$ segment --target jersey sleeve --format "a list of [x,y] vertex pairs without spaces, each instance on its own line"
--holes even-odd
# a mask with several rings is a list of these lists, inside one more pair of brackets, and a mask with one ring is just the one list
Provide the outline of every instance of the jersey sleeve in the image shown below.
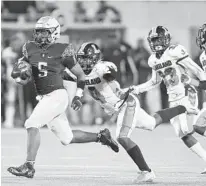
[[202,81],[206,80],[206,76],[204,71],[189,57],[188,58],[184,58],[186,59],[180,61],[179,64],[180,65],[181,65],[190,73],[201,81]]
[[189,58],[189,55],[186,49],[181,45],[171,45],[169,48],[169,53],[171,58],[175,60],[176,60],[177,65],[180,61],[181,61],[187,58],[188,56]]
[[69,69],[70,69],[74,66],[75,66],[77,62],[76,61],[75,52],[74,48],[72,44],[68,44],[70,45],[67,45],[63,52],[61,56],[62,60],[62,64]]

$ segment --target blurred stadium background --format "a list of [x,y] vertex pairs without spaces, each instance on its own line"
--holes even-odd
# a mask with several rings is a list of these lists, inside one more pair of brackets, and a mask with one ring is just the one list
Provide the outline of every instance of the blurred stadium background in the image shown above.
[[[24,122],[31,112],[37,103],[33,84],[31,83],[23,87],[15,84],[10,75],[13,64],[21,55],[21,47],[25,41],[32,38],[32,30],[37,19],[44,15],[51,15],[57,18],[62,27],[62,32],[60,42],[71,42],[77,49],[80,44],[87,41],[92,41],[98,44],[102,48],[104,59],[114,62],[119,68],[118,80],[123,88],[133,84],[137,85],[146,81],[150,78],[151,71],[146,63],[150,53],[146,38],[149,31],[153,26],[160,25],[166,26],[172,34],[173,39],[173,43],[180,43],[185,46],[195,61],[199,64],[198,58],[200,51],[197,47],[195,41],[198,26],[202,25],[205,21],[206,14],[205,10],[206,4],[204,1],[195,2],[149,1],[145,2],[137,1],[58,1],[48,0],[46,1],[1,1],[1,102],[1,115],[2,127],[8,128],[19,127],[23,127]],[[108,118],[90,97],[85,93],[84,105],[81,111],[75,112],[68,108],[68,115],[71,125],[75,126],[83,124],[90,125],[114,124],[116,118]],[[141,105],[149,113],[168,107],[166,89],[163,84],[158,88],[140,96]],[[204,100],[202,92],[199,92],[200,99],[199,106],[201,109]]]

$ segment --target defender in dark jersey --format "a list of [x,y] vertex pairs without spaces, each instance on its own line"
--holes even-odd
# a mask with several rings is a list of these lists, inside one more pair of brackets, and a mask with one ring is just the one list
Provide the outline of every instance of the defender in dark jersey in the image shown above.
[[40,137],[39,128],[45,125],[58,137],[63,145],[67,145],[71,143],[76,143],[99,142],[112,148],[115,152],[119,151],[118,145],[111,137],[109,130],[105,129],[97,133],[91,133],[78,130],[71,130],[65,112],[68,105],[68,95],[63,85],[63,81],[61,75],[62,71],[66,66],[77,78],[77,87],[76,94],[73,99],[71,107],[75,110],[79,110],[82,104],[81,99],[85,83],[85,76],[79,64],[76,62],[74,52],[72,45],[56,43],[55,42],[60,36],[60,25],[54,18],[47,16],[39,19],[34,30],[34,41],[28,42],[23,46],[23,56],[14,67],[12,74],[12,77],[20,84],[26,84],[33,78],[36,88],[39,100],[39,102],[33,111],[30,117],[26,120],[25,125],[28,135],[27,144],[27,155],[26,162],[22,165],[18,167],[9,167],[8,171],[14,175],[27,177],[29,178],[33,178],[35,172],[34,165],[38,149],[40,145]]

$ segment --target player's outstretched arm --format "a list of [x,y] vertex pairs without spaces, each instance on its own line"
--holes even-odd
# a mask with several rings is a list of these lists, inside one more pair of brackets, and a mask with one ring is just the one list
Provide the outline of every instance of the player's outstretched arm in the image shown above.
[[70,70],[77,78],[77,88],[75,97],[73,98],[71,107],[75,110],[79,110],[80,109],[82,105],[81,98],[82,98],[85,85],[85,75],[80,65],[78,63],[74,65]]
[[186,57],[188,58],[185,58],[177,63],[181,64],[180,65],[182,64],[187,69],[197,78],[201,81],[205,81],[206,79],[205,72],[193,61],[190,57]]
[[150,90],[156,87],[161,83],[162,79],[156,72],[155,70],[152,70],[152,76],[150,80],[144,83],[137,86],[132,86],[133,90],[134,88],[133,93],[137,94],[145,92]]

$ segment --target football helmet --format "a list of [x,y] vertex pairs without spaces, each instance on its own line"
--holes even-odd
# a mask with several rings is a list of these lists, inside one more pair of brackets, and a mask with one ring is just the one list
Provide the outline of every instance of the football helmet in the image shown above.
[[37,44],[41,46],[48,45],[54,43],[59,37],[60,39],[60,25],[56,19],[52,17],[48,16],[44,16],[46,17],[41,17],[37,22],[35,26],[35,28],[33,34],[34,40]]
[[198,32],[198,36],[196,38],[197,45],[201,48],[199,49],[203,49],[206,50],[206,24],[204,24],[199,28]]
[[158,27],[153,27],[150,31],[148,35],[148,38],[147,39],[149,43],[149,45],[152,51],[156,53],[162,52],[170,45],[171,37],[170,33],[169,33],[168,29],[162,26],[156,26]]
[[80,47],[77,52],[77,61],[80,65],[85,73],[85,74],[89,74],[93,68],[96,63],[101,59],[101,52],[99,48],[96,44],[91,42],[86,42],[88,43],[83,43]]

